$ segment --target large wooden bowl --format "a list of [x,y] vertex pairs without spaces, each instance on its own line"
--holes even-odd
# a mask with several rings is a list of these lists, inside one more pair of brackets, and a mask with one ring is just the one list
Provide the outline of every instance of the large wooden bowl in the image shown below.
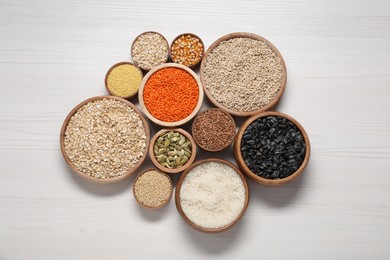
[[[146,121],[141,112],[137,109],[135,105],[128,101],[122,98],[113,96],[96,96],[98,97],[93,97],[86,100],[82,102],[75,107],[71,111],[65,119],[62,126],[60,134],[60,145],[62,154],[65,160],[71,169],[77,174],[82,177],[94,182],[101,183],[111,183],[119,181],[128,177],[136,171],[141,165],[145,159],[147,155],[150,138],[150,130],[148,125]],[[135,166],[128,170],[128,172],[122,175],[117,177],[104,179],[100,179],[93,177],[87,175],[79,171],[76,167],[70,160],[67,155],[65,148],[64,141],[66,128],[69,122],[72,117],[81,107],[90,102],[98,100],[102,100],[103,99],[113,99],[118,100],[124,103],[135,110],[139,115],[144,127],[146,135],[146,145],[142,156],[138,162]]]
[[[310,144],[308,136],[304,129],[295,119],[288,115],[278,112],[268,111],[251,117],[246,120],[237,132],[234,143],[234,154],[237,162],[242,171],[251,179],[256,182],[269,186],[280,186],[290,182],[299,176],[307,165],[310,157]],[[306,146],[306,151],[305,155],[304,160],[299,168],[291,175],[285,178],[279,179],[269,179],[261,177],[252,172],[246,164],[242,156],[241,151],[241,145],[242,137],[245,131],[250,124],[254,121],[260,118],[266,117],[269,116],[276,116],[285,118],[295,124],[301,133],[304,139]]]
[[[175,196],[175,200],[177,209],[179,213],[188,224],[195,229],[202,232],[207,233],[217,233],[225,231],[229,229],[237,223],[241,219],[247,208],[249,201],[250,196],[249,191],[249,187],[246,181],[245,177],[239,169],[235,165],[228,161],[222,159],[214,158],[207,159],[198,161],[193,164],[182,173],[176,187]],[[235,220],[229,224],[225,226],[217,228],[205,228],[194,223],[188,218],[181,207],[180,192],[182,184],[187,175],[191,170],[199,165],[211,162],[217,162],[225,164],[232,168],[239,176],[243,183],[245,190],[245,199],[244,206],[241,212]]]
[[[144,77],[141,83],[140,88],[138,94],[139,102],[142,110],[147,117],[153,122],[164,127],[176,127],[184,124],[191,120],[198,112],[202,106],[204,93],[201,85],[202,85],[198,77],[194,71],[183,65],[178,64],[174,63],[167,63],[158,66],[149,71]],[[183,119],[179,121],[173,122],[167,122],[160,120],[156,118],[150,113],[145,105],[143,95],[145,86],[149,78],[156,72],[164,68],[176,68],[181,69],[185,71],[191,75],[196,81],[198,86],[199,94],[198,102],[195,108],[190,115]]]
[[[196,144],[194,140],[190,134],[186,131],[184,129],[178,128],[172,128],[167,129],[162,129],[155,134],[152,139],[149,146],[149,155],[152,162],[158,169],[164,172],[169,173],[179,173],[183,171],[189,167],[195,159],[197,150],[196,149]],[[191,156],[188,160],[187,163],[182,166],[178,168],[168,168],[160,164],[155,157],[154,152],[154,145],[156,141],[159,137],[165,133],[171,131],[178,132],[186,137],[191,143]]]
[[[200,77],[204,91],[206,95],[214,105],[226,111],[231,114],[238,116],[249,116],[260,113],[269,109],[277,103],[281,97],[285,89],[287,80],[287,73],[286,66],[284,60],[282,56],[276,47],[270,42],[264,38],[258,35],[252,33],[240,32],[228,34],[216,40],[207,50],[202,60],[200,67]],[[204,75],[205,65],[208,55],[222,42],[235,38],[249,38],[261,41],[267,44],[280,59],[283,68],[282,77],[282,81],[281,86],[277,94],[273,100],[267,105],[259,109],[252,111],[239,111],[233,110],[224,106],[215,100],[207,88]]]

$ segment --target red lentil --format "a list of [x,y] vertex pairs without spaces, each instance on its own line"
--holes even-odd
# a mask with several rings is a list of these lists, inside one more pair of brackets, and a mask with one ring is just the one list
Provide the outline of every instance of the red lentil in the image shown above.
[[163,69],[156,71],[148,80],[145,85],[143,96],[145,105],[149,113],[150,113],[156,118],[165,122],[177,122],[189,116],[194,110],[198,102],[199,96],[199,89],[196,80],[187,72],[181,69],[175,68],[163,68]]

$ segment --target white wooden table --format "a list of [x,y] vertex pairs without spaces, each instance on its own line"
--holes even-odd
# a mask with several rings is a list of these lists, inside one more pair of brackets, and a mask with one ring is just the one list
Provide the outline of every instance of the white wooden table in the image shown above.
[[[390,2],[385,0],[338,1],[334,0],[270,1],[229,1],[225,0],[203,1],[154,1],[18,0],[0,0],[0,260],[39,259],[285,259],[390,259]],[[282,52],[288,68],[288,81],[286,91],[280,103],[275,109],[295,117],[307,129],[312,145],[311,160],[302,177],[290,184],[279,188],[265,187],[250,181],[251,199],[247,212],[239,224],[227,232],[215,235],[199,233],[186,225],[177,212],[173,199],[163,210],[151,211],[140,208],[131,193],[134,177],[113,185],[99,185],[87,182],[71,172],[62,158],[59,147],[59,132],[64,118],[75,105],[92,96],[106,94],[103,80],[106,72],[113,63],[130,59],[129,48],[134,37],[146,30],[156,30],[171,40],[180,33],[193,32],[201,36],[207,46],[224,34],[239,31],[253,32],[270,40]],[[214,156],[227,158],[235,162],[230,151],[217,155],[202,153],[199,158]],[[149,160],[143,168],[151,165]]]

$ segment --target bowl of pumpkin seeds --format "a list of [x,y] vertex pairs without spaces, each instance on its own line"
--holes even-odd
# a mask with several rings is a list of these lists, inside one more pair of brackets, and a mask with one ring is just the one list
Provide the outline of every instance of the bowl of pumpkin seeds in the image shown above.
[[196,145],[193,138],[188,132],[183,129],[179,128],[173,129],[163,129],[156,133],[152,139],[150,143],[149,150],[149,155],[153,163],[156,167],[162,171],[169,173],[179,173],[183,171],[190,166],[195,159],[196,155]]

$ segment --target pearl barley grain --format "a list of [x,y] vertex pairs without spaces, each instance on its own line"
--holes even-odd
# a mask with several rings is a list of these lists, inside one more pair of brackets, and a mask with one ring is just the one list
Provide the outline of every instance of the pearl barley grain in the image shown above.
[[172,183],[169,176],[167,174],[154,170],[149,170],[140,174],[135,181],[133,190],[135,198],[140,204],[146,207],[152,208],[156,208],[164,206],[169,200],[171,196],[172,192]]
[[232,167],[224,163],[218,162],[206,162],[196,166],[188,172],[183,181],[180,190],[180,204],[183,211],[189,220],[200,227],[213,229],[224,227],[234,222],[240,215],[244,208],[246,199],[246,192],[244,184],[242,180]]
[[218,103],[231,110],[241,112],[248,112],[260,109],[268,105],[277,95],[281,87],[283,78],[283,67],[281,59],[276,54],[265,42],[249,38],[233,38],[222,42],[212,50],[205,61],[204,74],[205,86],[212,96]]

